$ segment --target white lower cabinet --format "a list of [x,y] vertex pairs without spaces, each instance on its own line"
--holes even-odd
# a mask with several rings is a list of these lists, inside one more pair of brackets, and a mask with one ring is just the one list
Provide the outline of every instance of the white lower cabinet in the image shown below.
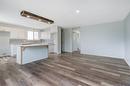
[[18,45],[11,45],[11,56],[16,56],[17,53],[17,49]]

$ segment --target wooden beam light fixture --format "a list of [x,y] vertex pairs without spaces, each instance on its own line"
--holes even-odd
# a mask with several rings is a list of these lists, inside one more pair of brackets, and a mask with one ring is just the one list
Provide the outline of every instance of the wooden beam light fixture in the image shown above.
[[21,11],[21,16],[25,17],[36,20],[42,22],[44,22],[48,24],[53,24],[54,22],[54,21],[46,18],[32,13],[27,11]]

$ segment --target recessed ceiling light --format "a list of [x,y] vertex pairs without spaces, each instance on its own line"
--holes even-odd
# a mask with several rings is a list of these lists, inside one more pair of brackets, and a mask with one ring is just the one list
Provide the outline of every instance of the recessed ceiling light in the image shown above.
[[76,13],[79,13],[81,11],[77,10],[76,9]]
[[81,86],[83,85],[79,85],[77,86]]
[[28,18],[31,16],[27,15]]
[[38,19],[38,21],[43,21],[40,19]]
[[50,22],[47,23],[50,24]]

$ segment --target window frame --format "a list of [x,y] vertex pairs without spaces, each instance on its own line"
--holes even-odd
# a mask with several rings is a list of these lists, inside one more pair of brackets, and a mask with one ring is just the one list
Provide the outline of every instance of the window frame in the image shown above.
[[[29,30],[31,31],[27,31],[27,40],[40,40],[39,33],[38,31],[33,31]],[[29,39],[29,32],[30,32],[34,33],[32,35],[32,39]],[[36,32],[37,34],[38,35],[35,34]]]

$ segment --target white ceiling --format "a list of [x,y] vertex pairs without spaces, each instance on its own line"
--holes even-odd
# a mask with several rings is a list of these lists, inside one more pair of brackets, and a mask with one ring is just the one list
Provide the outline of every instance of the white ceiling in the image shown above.
[[[13,24],[20,25],[28,27],[39,28],[43,28],[48,27],[48,25],[44,23],[36,21],[31,19],[25,18],[20,16],[20,12],[23,10],[26,10],[39,15],[42,16],[46,17],[55,21],[55,24],[66,28],[70,27],[74,27],[90,25],[104,23],[109,22],[120,21],[124,19],[128,14],[130,10],[130,0],[0,0],[0,22],[3,22]],[[76,10],[80,10],[80,13],[78,14],[77,15]]]

